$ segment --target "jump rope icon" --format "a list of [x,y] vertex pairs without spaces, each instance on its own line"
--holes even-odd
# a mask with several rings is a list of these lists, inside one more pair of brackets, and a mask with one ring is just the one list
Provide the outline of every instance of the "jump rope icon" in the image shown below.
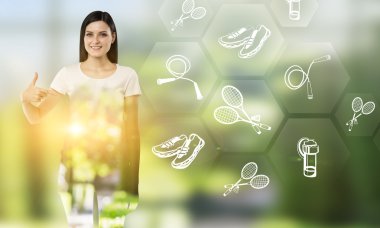
[[[299,65],[293,65],[287,69],[284,76],[284,80],[287,87],[292,90],[296,90],[300,88],[306,83],[307,83],[307,97],[309,100],[313,99],[313,95],[311,83],[309,76],[310,70],[313,64],[323,62],[330,60],[331,60],[331,56],[330,55],[327,55],[323,56],[313,60],[310,64],[306,73]],[[302,74],[302,79],[300,83],[298,84],[293,84],[290,79],[291,75],[297,72],[298,72]]]
[[[170,74],[174,76],[175,77],[169,78],[163,78],[157,79],[157,84],[160,85],[170,82],[176,81],[176,80],[180,79],[189,81],[193,83],[197,99],[198,100],[202,100],[203,98],[198,85],[197,82],[194,81],[188,78],[185,78],[184,75],[189,72],[190,68],[191,68],[191,64],[188,58],[182,55],[174,55],[170,57],[169,57],[167,61],[166,62],[166,67]],[[180,62],[183,66],[184,69],[183,72],[177,72],[173,70],[171,66],[175,62]]]
[[173,31],[179,26],[183,27],[183,21],[186,19],[191,18],[195,20],[197,20],[201,19],[205,16],[207,11],[206,10],[204,7],[195,7],[195,3],[194,0],[185,0],[182,5],[182,13],[180,17],[176,20],[175,21],[171,21],[171,23],[173,26],[171,30],[172,31]]
[[358,124],[357,118],[361,116],[362,115],[368,115],[372,113],[374,111],[375,107],[375,103],[372,101],[366,102],[363,106],[363,102],[362,98],[358,97],[355,97],[352,102],[352,109],[354,112],[352,119],[347,122],[346,125],[349,126],[349,131],[351,131],[353,127],[354,124]]
[[[214,117],[219,123],[228,125],[233,124],[240,121],[248,123],[253,127],[257,134],[261,134],[260,128],[266,130],[271,130],[271,127],[268,125],[260,122],[260,116],[256,115],[251,117],[247,114],[243,107],[243,97],[240,91],[235,87],[229,85],[222,88],[222,97],[225,102],[228,106],[221,106],[214,110]],[[236,109],[240,110],[246,118],[243,119],[238,113]]]
[[[256,175],[258,168],[257,164],[254,162],[249,162],[242,168],[241,173],[241,178],[234,184],[228,184],[223,187],[228,188],[226,192],[222,195],[225,197],[233,191],[238,194],[240,187],[241,186],[250,185],[252,188],[257,189],[261,189],[265,188],[269,184],[270,180],[268,176],[264,175]],[[243,183],[240,182],[243,180],[250,180],[250,181]]]

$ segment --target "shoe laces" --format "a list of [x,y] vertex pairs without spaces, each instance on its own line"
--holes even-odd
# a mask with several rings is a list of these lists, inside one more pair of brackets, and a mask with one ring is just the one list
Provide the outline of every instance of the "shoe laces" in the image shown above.
[[244,28],[239,29],[238,31],[230,33],[228,36],[231,38],[235,38],[242,34],[245,30],[246,32],[246,29]]
[[174,146],[175,143],[181,140],[181,137],[175,136],[177,137],[174,137],[162,143],[162,147],[165,148],[169,148],[173,146]]

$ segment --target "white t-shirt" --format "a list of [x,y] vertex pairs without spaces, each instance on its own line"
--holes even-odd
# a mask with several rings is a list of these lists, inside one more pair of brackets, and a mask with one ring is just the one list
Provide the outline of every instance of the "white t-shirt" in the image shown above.
[[80,63],[76,63],[62,68],[56,75],[50,87],[58,92],[69,96],[70,104],[71,122],[78,131],[80,128],[85,137],[93,138],[95,141],[106,140],[108,144],[111,138],[118,141],[120,134],[120,128],[123,118],[124,97],[141,94],[137,73],[131,68],[118,65],[116,71],[111,75],[103,79],[92,78],[84,74],[80,68]]

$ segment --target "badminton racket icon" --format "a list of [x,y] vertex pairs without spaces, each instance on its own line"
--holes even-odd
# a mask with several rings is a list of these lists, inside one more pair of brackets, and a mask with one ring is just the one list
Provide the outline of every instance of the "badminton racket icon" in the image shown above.
[[186,19],[193,18],[191,19],[197,20],[201,19],[205,16],[207,12],[205,8],[203,7],[195,7],[195,3],[194,0],[185,0],[182,4],[182,13],[180,17],[176,20],[175,21],[171,21],[171,23],[173,26],[171,30],[172,31],[173,31],[179,26],[183,27],[183,21]]
[[[235,87],[229,85],[222,88],[222,97],[224,101],[228,106],[220,106],[214,110],[214,117],[219,123],[227,125],[233,124],[237,122],[245,122],[250,124],[258,135],[262,133],[260,129],[271,130],[271,127],[268,125],[260,122],[260,116],[256,115],[257,116],[250,117],[246,112],[243,107],[243,97],[240,91]],[[244,114],[245,118],[242,118],[236,110],[240,110]]]
[[[252,188],[257,189],[262,189],[266,187],[269,184],[270,180],[268,176],[264,175],[256,175],[258,168],[257,164],[253,162],[249,162],[242,168],[241,172],[241,176],[239,180],[234,184],[228,184],[223,187],[228,188],[224,194],[222,195],[225,197],[233,191],[233,192],[238,193],[240,188],[240,186],[250,185]],[[249,180],[248,182],[242,183],[240,182],[243,180]]]
[[[285,83],[288,88],[292,90],[296,90],[300,88],[306,83],[307,83],[307,97],[309,100],[313,99],[313,95],[311,83],[309,76],[310,70],[313,64],[323,62],[330,60],[331,60],[331,56],[330,55],[327,55],[323,56],[313,60],[310,64],[306,73],[299,65],[293,65],[288,68],[285,73],[284,78]],[[298,83],[300,84],[293,84],[290,79],[290,78],[293,73],[297,73],[297,72],[302,74],[302,80]]]
[[[198,100],[202,100],[203,98],[202,94],[197,83],[197,82],[194,81],[188,78],[185,78],[184,75],[189,72],[190,68],[191,68],[191,64],[188,58],[182,55],[172,55],[166,62],[166,67],[170,74],[171,74],[175,77],[169,78],[163,78],[157,79],[157,84],[160,85],[170,82],[176,81],[176,80],[180,79],[189,81],[193,83],[197,99]],[[177,72],[173,70],[171,66],[174,62],[180,62],[184,67],[184,68],[183,72]]]
[[347,122],[346,125],[349,126],[349,131],[351,131],[353,127],[354,124],[358,124],[357,118],[361,116],[362,115],[368,115],[372,113],[374,111],[375,107],[375,103],[371,101],[367,102],[363,105],[363,101],[362,98],[358,97],[355,97],[352,102],[352,109],[354,112],[352,119]]

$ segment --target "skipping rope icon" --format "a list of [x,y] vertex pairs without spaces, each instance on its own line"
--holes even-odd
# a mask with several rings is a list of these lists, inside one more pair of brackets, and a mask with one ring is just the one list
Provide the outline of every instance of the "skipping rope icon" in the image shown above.
[[310,139],[306,137],[302,137],[298,142],[297,146],[297,150],[299,154],[303,159],[303,173],[305,177],[313,178],[317,176],[317,155],[319,152],[319,146],[315,140],[314,139]]
[[[197,99],[198,100],[202,100],[203,98],[198,85],[197,82],[194,81],[188,78],[185,78],[184,75],[189,72],[190,68],[191,68],[191,64],[188,58],[182,55],[174,55],[170,57],[169,57],[167,61],[166,62],[166,67],[170,74],[174,76],[175,77],[169,78],[163,78],[157,79],[157,83],[158,85],[162,85],[162,84],[175,81],[179,79],[185,80],[189,81],[193,83]],[[184,67],[184,68],[183,72],[178,72],[174,71],[172,67],[171,67],[174,62],[180,62]]]
[[[307,83],[307,97],[309,100],[313,99],[313,95],[311,83],[309,76],[310,70],[313,64],[316,63],[324,62],[332,59],[330,55],[326,55],[324,56],[323,56],[313,60],[310,64],[306,73],[299,65],[293,65],[288,68],[285,73],[284,78],[285,83],[288,88],[292,90],[296,90],[300,88],[306,83]],[[300,83],[298,84],[293,84],[290,80],[291,74],[298,72],[302,74],[302,79]]]

